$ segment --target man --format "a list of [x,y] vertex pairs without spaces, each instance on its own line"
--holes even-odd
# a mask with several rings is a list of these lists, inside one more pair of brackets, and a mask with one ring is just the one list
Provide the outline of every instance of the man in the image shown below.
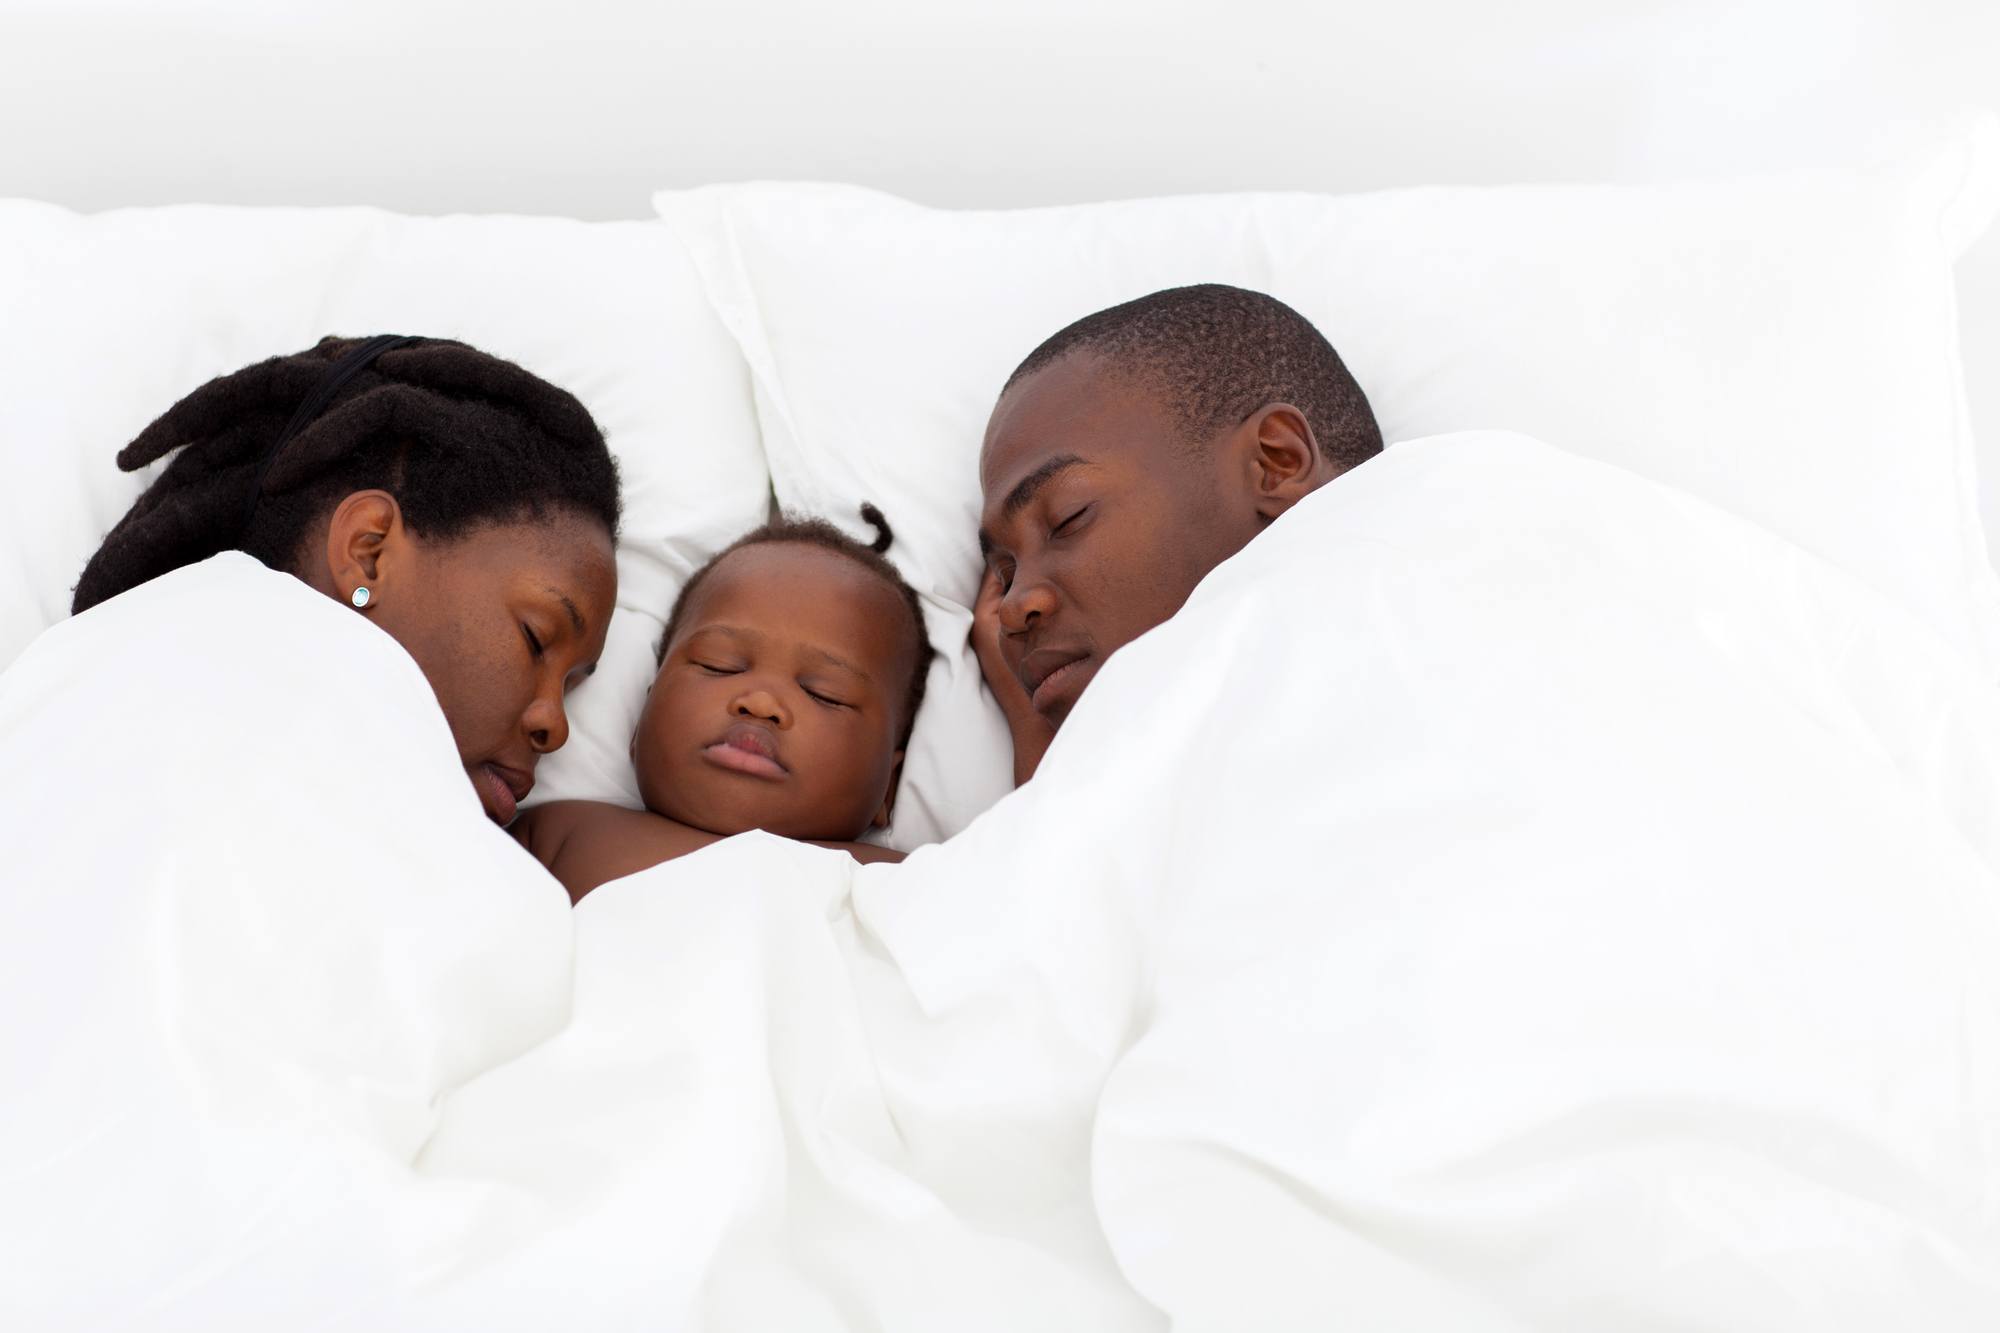
[[1365,396],[1327,340],[1297,312],[1266,294],[1211,284],[1165,290],[1091,315],[1059,331],[1029,355],[1002,389],[986,432],[979,466],[983,497],[980,542],[988,567],[975,608],[973,641],[986,680],[1005,712],[1014,744],[1016,785],[1032,776],[1051,739],[1104,660],[1116,649],[1173,616],[1202,579],[1305,495],[1381,451],[1381,433]]

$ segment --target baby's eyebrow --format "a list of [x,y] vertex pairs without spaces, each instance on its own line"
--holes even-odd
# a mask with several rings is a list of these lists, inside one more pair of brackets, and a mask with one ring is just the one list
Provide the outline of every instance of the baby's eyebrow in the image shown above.
[[719,633],[735,638],[757,641],[763,637],[757,630],[726,623],[709,622],[695,625],[688,632],[688,637],[706,633]]
[[872,678],[869,672],[853,662],[829,651],[814,645],[806,645],[804,651],[806,655],[822,663],[848,672],[858,677],[865,682],[872,683]]
[[[802,655],[820,664],[831,666],[848,672],[871,684],[874,680],[869,672],[854,662],[816,644],[805,644],[800,646]],[[688,641],[703,633],[717,633],[756,645],[762,644],[766,638],[765,633],[743,626],[713,623],[698,626],[685,636]]]

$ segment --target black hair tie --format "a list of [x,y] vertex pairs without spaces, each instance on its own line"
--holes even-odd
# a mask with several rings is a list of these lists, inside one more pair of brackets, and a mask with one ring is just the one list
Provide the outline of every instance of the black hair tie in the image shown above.
[[419,338],[403,335],[377,335],[351,350],[331,365],[314,388],[299,404],[285,426],[264,452],[248,496],[241,528],[246,534],[256,511],[269,472],[284,446],[317,417],[352,379],[383,353],[418,342]]

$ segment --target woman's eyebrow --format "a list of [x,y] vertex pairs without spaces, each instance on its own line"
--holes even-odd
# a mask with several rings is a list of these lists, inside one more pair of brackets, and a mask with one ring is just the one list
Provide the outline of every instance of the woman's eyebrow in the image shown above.
[[545,591],[556,598],[566,611],[576,634],[582,637],[586,632],[586,622],[571,599],[560,590],[552,586],[545,586]]

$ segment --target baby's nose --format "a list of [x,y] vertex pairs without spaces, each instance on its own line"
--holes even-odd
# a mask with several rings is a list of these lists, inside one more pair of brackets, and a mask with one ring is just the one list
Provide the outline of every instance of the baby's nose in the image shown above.
[[754,689],[738,696],[732,707],[733,714],[740,717],[767,721],[782,727],[788,720],[788,714],[774,694],[766,689]]

